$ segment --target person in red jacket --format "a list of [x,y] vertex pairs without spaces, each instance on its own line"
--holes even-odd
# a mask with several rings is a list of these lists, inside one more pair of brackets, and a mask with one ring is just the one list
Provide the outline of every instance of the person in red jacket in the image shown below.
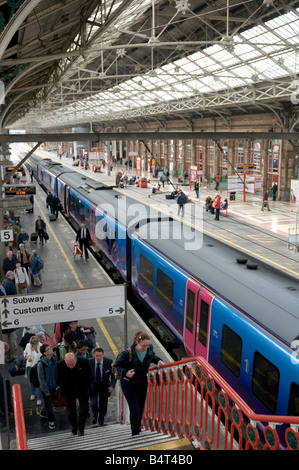
[[217,193],[214,200],[213,204],[215,209],[216,214],[215,215],[215,220],[219,220],[220,211],[221,203],[221,196]]

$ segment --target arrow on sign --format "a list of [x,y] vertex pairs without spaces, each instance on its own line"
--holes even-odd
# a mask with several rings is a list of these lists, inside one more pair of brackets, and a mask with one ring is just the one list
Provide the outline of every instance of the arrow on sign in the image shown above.
[[2,321],[2,325],[4,328],[8,328],[11,324],[12,326],[12,322],[4,321],[3,323]]
[[118,310],[115,310],[116,313],[120,313],[120,314],[124,312],[124,308],[120,307]]
[[8,311],[10,310],[4,309],[2,312],[2,313],[5,317],[6,320],[10,312]]
[[6,308],[9,303],[9,300],[6,298],[4,298],[1,303],[3,303],[5,307]]

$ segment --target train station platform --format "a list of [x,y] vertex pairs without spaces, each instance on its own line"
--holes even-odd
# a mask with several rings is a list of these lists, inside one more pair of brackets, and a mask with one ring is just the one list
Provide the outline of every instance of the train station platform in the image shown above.
[[[262,194],[251,195],[247,192],[245,202],[243,193],[236,193],[235,200],[230,201],[226,186],[221,183],[219,189],[216,191],[214,182],[207,186],[201,185],[198,200],[192,185],[179,183],[177,179],[172,180],[172,185],[165,184],[158,192],[152,195],[152,188],[157,186],[158,178],[153,178],[151,173],[150,182],[146,188],[140,188],[134,185],[116,189],[121,193],[167,213],[169,209],[176,211],[176,201],[164,198],[177,186],[187,194],[191,203],[186,205],[184,222],[193,224],[196,228],[228,245],[232,246],[241,252],[250,259],[254,259],[260,263],[265,263],[283,272],[292,278],[299,279],[299,256],[297,245],[288,234],[299,233],[299,206],[281,201],[269,199],[270,211],[262,210]],[[36,153],[45,158],[51,158],[85,175],[107,184],[111,185],[115,184],[115,176],[118,171],[125,172],[129,177],[136,174],[136,169],[125,169],[124,165],[114,165],[109,176],[106,168],[102,173],[96,173],[90,170],[86,170],[82,167],[73,166],[73,160],[63,155],[60,160],[54,152],[40,150]],[[214,216],[205,210],[205,201],[208,196],[213,198],[217,191],[221,195],[222,203],[227,198],[229,203],[227,211],[220,211],[220,221],[214,220]],[[202,210],[200,214],[196,211],[195,221],[191,218],[191,204],[197,204]],[[148,176],[146,171],[143,176]]]
[[[46,223],[49,239],[43,246],[39,241],[35,242],[29,241],[27,246],[29,250],[36,250],[44,261],[42,276],[43,283],[41,287],[30,286],[30,293],[40,296],[44,293],[63,292],[82,289],[112,286],[113,282],[94,257],[90,256],[88,260],[73,255],[72,249],[75,239],[75,233],[63,216],[59,215],[56,221],[50,223],[49,212],[46,206],[46,194],[37,184],[34,208],[34,213],[24,213],[20,211],[20,223],[29,235],[34,230],[35,222],[39,214]],[[125,324],[124,315],[79,321],[78,325],[90,326],[94,327],[96,334],[96,344],[104,349],[105,355],[113,360],[125,346],[125,329],[127,324],[127,331],[128,345],[131,345],[135,332],[140,330],[149,332],[155,353],[166,363],[173,362],[172,358],[155,337],[131,305],[127,302],[127,320]],[[11,386],[21,384],[25,423],[28,442],[44,435],[43,449],[47,449],[47,441],[50,449],[55,441],[52,437],[57,432],[57,439],[72,446],[70,442],[71,434],[69,426],[64,408],[55,409],[55,431],[49,429],[47,420],[43,420],[40,416],[41,406],[37,406],[36,400],[30,401],[29,379],[24,375],[13,377],[8,373],[9,364],[4,364],[5,376],[9,378]],[[183,447],[193,449],[189,440],[176,438],[169,436],[159,436],[149,433],[139,446],[138,441],[130,442],[128,435],[130,428],[127,424],[118,429],[119,437],[123,429],[126,441],[126,448],[146,447],[167,446],[169,441],[172,449]],[[9,440],[13,441],[15,432],[13,416],[11,408],[9,429],[7,428],[4,414],[0,416],[0,436],[3,447],[7,446]],[[107,425],[103,428],[106,434],[110,425],[117,425],[117,417],[116,394],[112,393],[108,403],[108,410],[105,420]],[[101,428],[91,426],[91,417],[86,421],[87,439],[92,441],[95,446],[95,432]],[[54,324],[44,324],[41,316],[39,322],[54,341]],[[18,329],[18,344],[21,339],[23,332],[23,328]],[[72,321],[65,317],[65,313],[61,313],[61,321]],[[19,358],[23,356],[23,349],[19,346],[18,351]],[[98,433],[97,444],[103,439],[103,435]],[[81,448],[86,448],[85,440]],[[117,440],[113,444],[118,448]]]

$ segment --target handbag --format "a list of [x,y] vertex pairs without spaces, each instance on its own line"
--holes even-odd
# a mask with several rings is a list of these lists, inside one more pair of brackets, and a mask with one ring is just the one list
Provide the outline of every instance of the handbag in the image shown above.
[[49,347],[53,348],[57,345],[56,344],[48,333],[44,332],[43,333],[43,334],[39,336],[39,340],[41,344],[48,344],[49,346]]
[[55,392],[52,404],[53,404],[54,407],[65,407],[66,405],[66,399],[62,394],[60,389],[58,387],[55,391]]
[[26,363],[26,359],[22,357],[21,358],[13,360],[10,365],[8,370],[9,374],[13,377],[18,376],[25,375]]
[[21,282],[23,283],[19,283],[19,287],[22,289],[29,287],[28,286],[27,282]]

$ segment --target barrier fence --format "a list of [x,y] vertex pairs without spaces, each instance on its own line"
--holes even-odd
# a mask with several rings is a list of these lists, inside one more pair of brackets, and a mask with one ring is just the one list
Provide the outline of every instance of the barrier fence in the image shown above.
[[[293,416],[259,415],[255,413],[242,399],[202,357],[196,357],[165,365],[159,368],[151,368],[148,375],[149,384],[143,419],[143,426],[151,430],[187,438],[193,442],[194,446],[202,450],[299,450],[299,417]],[[27,450],[27,441],[20,385],[13,385],[13,398],[17,445],[18,450]],[[122,393],[119,393],[119,413],[121,422],[129,422],[128,410]]]
[[299,417],[289,416],[262,415],[256,414],[203,358],[197,357],[166,365],[160,368],[151,368],[149,372],[149,384],[146,404],[143,419],[144,426],[149,429],[188,438],[200,449],[213,450],[275,450],[279,449],[294,450],[299,450]]

